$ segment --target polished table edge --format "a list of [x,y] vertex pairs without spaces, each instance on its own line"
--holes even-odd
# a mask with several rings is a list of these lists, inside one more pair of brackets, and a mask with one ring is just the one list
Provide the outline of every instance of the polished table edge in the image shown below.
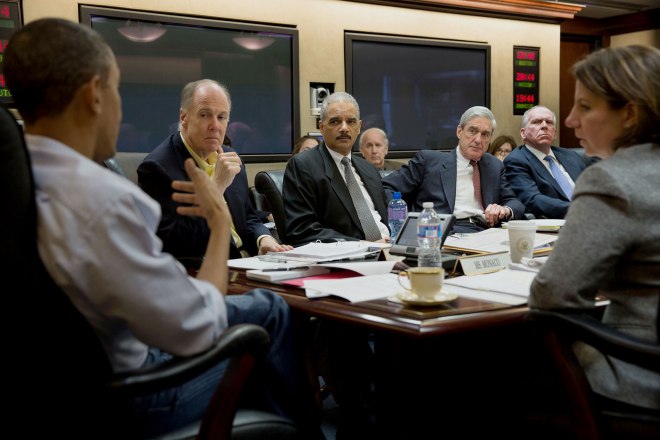
[[275,292],[285,300],[291,309],[312,316],[331,319],[342,322],[367,327],[372,330],[391,332],[396,334],[422,338],[472,330],[479,330],[522,322],[528,309],[526,305],[516,306],[464,298],[460,297],[452,302],[435,307],[417,307],[398,304],[389,301],[385,298],[369,301],[353,303],[337,297],[328,297],[312,299],[307,298],[302,288],[248,279],[244,270],[230,269],[230,278],[228,294],[242,294],[257,288],[264,288]]

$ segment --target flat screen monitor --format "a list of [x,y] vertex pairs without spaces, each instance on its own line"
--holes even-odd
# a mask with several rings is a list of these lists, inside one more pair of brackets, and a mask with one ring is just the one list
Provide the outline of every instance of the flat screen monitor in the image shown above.
[[411,157],[414,152],[421,149],[433,149],[448,150],[457,147],[456,128],[463,112],[474,105],[490,106],[490,46],[486,44],[452,42],[419,38],[346,32],[345,37],[345,64],[346,88],[356,99],[360,107],[363,131],[371,127],[379,127],[389,135],[389,157]]
[[293,142],[299,132],[298,31],[292,27],[235,22],[218,19],[80,5],[81,22],[90,26],[101,34],[115,53],[121,73],[121,90],[123,117],[117,150],[128,152],[150,152],[170,134],[177,131],[181,90],[186,83],[205,78],[214,79],[226,85],[231,95],[232,105],[227,135],[232,145],[246,162],[282,161],[289,157]]

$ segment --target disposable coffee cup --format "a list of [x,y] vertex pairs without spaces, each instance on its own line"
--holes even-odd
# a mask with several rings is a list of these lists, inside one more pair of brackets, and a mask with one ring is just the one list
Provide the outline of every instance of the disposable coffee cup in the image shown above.
[[[427,267],[412,267],[404,271],[400,271],[398,280],[400,285],[407,291],[412,293],[422,300],[432,300],[442,293],[443,284],[445,272],[443,268]],[[403,276],[407,277],[410,285],[409,287],[403,284],[401,280]]]
[[534,221],[519,220],[514,221],[509,221],[507,224],[508,233],[509,237],[510,253],[511,262],[516,263],[520,263],[523,257],[529,258],[533,257],[534,242],[536,231],[536,225]]

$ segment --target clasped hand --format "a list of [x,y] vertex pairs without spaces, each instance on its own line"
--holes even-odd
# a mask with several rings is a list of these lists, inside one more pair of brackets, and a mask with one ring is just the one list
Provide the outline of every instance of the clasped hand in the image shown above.
[[219,151],[214,173],[214,179],[223,194],[226,189],[233,181],[235,177],[241,170],[241,158],[234,152],[226,152]]
[[491,204],[487,206],[484,212],[487,224],[491,227],[500,222],[509,218],[510,212],[508,207],[495,204]]

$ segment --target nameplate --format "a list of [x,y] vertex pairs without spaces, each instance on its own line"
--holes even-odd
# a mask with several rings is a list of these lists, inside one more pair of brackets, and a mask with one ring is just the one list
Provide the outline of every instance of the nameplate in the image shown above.
[[510,256],[508,252],[501,252],[503,253],[488,254],[458,257],[464,274],[469,276],[474,275],[490,273],[498,271],[507,268],[510,261]]

